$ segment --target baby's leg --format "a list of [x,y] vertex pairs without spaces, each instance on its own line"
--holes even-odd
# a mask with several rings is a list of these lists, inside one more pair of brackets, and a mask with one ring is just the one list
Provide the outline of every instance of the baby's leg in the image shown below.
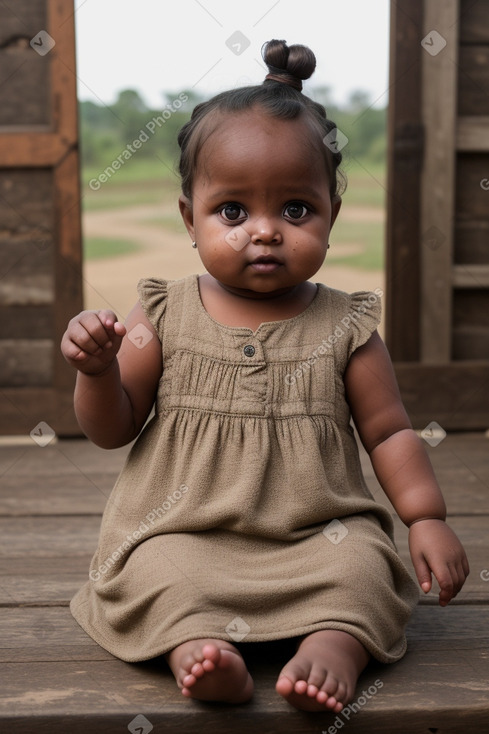
[[167,661],[184,696],[211,701],[221,701],[231,703],[244,703],[251,698],[253,691],[253,682],[240,653],[233,645],[225,641],[217,639],[198,639],[185,642],[175,648],[165,655]]
[[369,654],[361,643],[353,636],[345,632],[337,630],[320,630],[306,636],[300,643],[297,652],[281,671],[275,688],[290,704],[299,709],[311,711],[319,711],[329,709],[336,713],[340,712],[344,705],[352,699],[359,675],[369,661]]

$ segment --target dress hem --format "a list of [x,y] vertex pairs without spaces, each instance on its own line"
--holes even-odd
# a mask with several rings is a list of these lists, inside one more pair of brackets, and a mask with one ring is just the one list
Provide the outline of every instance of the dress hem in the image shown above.
[[310,634],[320,630],[338,630],[348,633],[360,641],[370,655],[377,661],[384,664],[390,664],[399,661],[405,654],[407,650],[407,636],[403,635],[399,654],[387,654],[373,644],[366,634],[362,634],[352,625],[340,622],[320,622],[291,629],[286,632],[284,630],[273,633],[260,634],[254,633],[247,634],[242,640],[236,641],[229,635],[225,635],[211,630],[208,634],[204,632],[198,636],[192,635],[182,635],[163,645],[150,654],[138,655],[129,655],[123,656],[114,652],[117,646],[104,638],[96,628],[81,623],[70,604],[70,611],[75,620],[86,633],[90,637],[101,647],[118,659],[130,663],[138,663],[156,658],[169,652],[179,645],[191,640],[200,639],[219,639],[232,644],[235,642],[243,645],[247,643],[268,642],[279,640],[286,640]]

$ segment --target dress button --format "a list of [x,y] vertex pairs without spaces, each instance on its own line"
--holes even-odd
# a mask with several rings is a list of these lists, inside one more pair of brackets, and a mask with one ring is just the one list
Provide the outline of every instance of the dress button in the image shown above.
[[244,353],[247,357],[251,357],[254,356],[255,352],[255,348],[251,345],[246,345],[244,348]]

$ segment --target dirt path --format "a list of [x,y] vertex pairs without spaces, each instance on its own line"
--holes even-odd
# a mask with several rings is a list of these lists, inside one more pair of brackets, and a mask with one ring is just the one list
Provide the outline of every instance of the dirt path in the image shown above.
[[[139,244],[141,248],[138,252],[111,258],[86,261],[84,266],[85,292],[85,309],[112,308],[121,318],[125,318],[137,299],[136,284],[140,278],[151,276],[173,279],[183,277],[188,274],[204,272],[198,253],[191,245],[188,235],[182,227],[182,232],[172,232],[150,221],[161,217],[177,215],[176,205],[161,204],[102,211],[92,211],[85,214],[83,220],[84,236],[131,240]],[[334,264],[335,254],[333,245],[325,265],[313,279],[319,282],[324,282],[336,288],[350,292],[357,290],[372,290],[383,286],[383,273],[357,270]],[[345,207],[342,218],[359,221],[382,221],[384,211],[360,207]],[[340,257],[357,250],[357,245],[341,245]]]

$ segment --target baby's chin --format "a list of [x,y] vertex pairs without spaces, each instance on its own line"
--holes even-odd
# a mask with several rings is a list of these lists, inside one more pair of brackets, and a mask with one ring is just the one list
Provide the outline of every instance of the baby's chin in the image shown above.
[[284,286],[277,288],[271,284],[263,283],[262,284],[258,283],[252,288],[245,288],[241,287],[235,283],[230,283],[222,281],[216,278],[221,287],[227,291],[245,298],[264,300],[268,300],[281,297],[294,291],[298,284],[293,284]]

